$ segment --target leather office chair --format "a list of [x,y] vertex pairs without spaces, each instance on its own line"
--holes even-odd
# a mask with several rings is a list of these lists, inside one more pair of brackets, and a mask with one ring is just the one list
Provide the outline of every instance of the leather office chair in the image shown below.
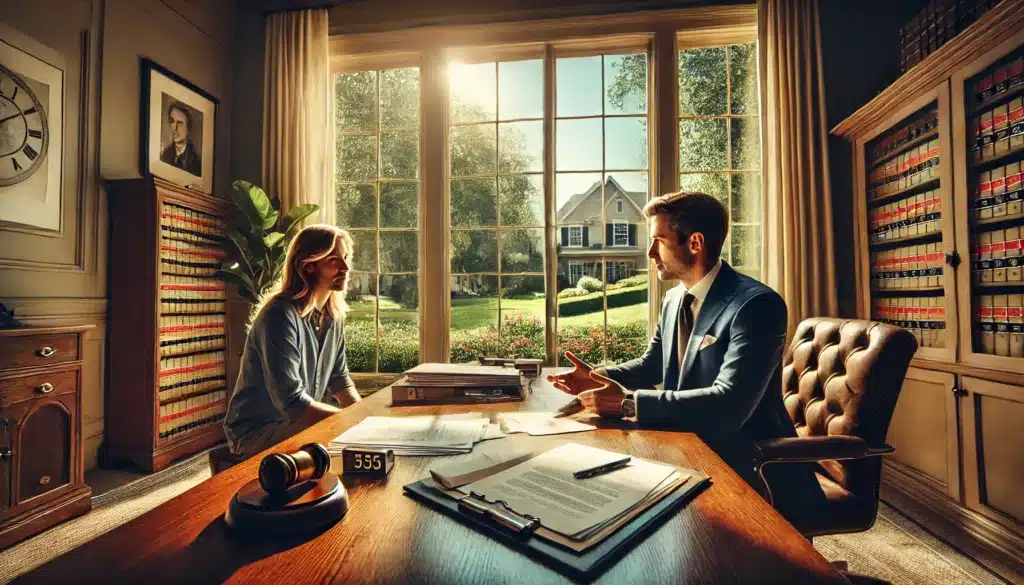
[[810,318],[801,322],[784,356],[782,364],[782,393],[785,406],[795,428],[797,437],[764,441],[758,445],[759,457],[756,467],[763,480],[765,467],[771,467],[769,477],[786,472],[785,463],[803,463],[802,472],[811,464],[822,492],[808,502],[785,500],[786,506],[778,506],[778,499],[793,495],[773,492],[767,482],[770,499],[778,508],[786,510],[787,519],[808,538],[818,535],[865,531],[874,524],[877,512],[883,455],[894,451],[884,442],[906,371],[917,347],[916,339],[906,329],[872,321],[829,318]]

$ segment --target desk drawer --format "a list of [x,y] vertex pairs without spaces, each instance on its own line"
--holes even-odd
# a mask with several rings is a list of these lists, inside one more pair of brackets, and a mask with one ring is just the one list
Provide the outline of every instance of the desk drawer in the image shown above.
[[0,337],[0,370],[24,367],[42,366],[79,360],[78,334],[65,334],[37,335],[6,337]]
[[4,408],[17,403],[47,396],[54,396],[77,391],[78,377],[78,369],[70,369],[62,371],[0,380],[0,409]]

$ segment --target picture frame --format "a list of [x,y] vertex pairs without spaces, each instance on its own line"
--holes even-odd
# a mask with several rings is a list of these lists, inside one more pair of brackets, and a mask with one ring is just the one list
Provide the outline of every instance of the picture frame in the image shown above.
[[140,172],[145,176],[151,174],[187,188],[212,195],[214,184],[215,129],[219,99],[150,59],[143,57],[141,61]]
[[25,229],[45,235],[57,235],[63,233],[63,179],[66,64],[61,53],[0,22],[0,118],[5,122],[0,132],[0,223],[15,229]]

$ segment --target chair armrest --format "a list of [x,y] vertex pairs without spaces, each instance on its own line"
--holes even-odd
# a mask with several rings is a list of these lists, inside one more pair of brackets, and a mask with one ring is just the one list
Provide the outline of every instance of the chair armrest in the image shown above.
[[870,447],[863,439],[854,436],[837,435],[831,436],[796,437],[767,440],[756,443],[760,463],[787,462],[812,462],[828,459],[838,460],[855,459],[885,455],[895,450],[890,446]]

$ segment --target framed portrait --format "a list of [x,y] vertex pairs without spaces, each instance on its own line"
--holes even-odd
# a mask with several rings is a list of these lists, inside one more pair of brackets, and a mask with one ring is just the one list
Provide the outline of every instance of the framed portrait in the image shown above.
[[143,58],[142,65],[140,170],[143,175],[152,174],[179,185],[209,194],[213,192],[214,147],[217,98],[151,60]]
[[46,231],[61,232],[62,207],[64,100],[64,62],[59,53],[4,25],[0,25],[0,221]]

